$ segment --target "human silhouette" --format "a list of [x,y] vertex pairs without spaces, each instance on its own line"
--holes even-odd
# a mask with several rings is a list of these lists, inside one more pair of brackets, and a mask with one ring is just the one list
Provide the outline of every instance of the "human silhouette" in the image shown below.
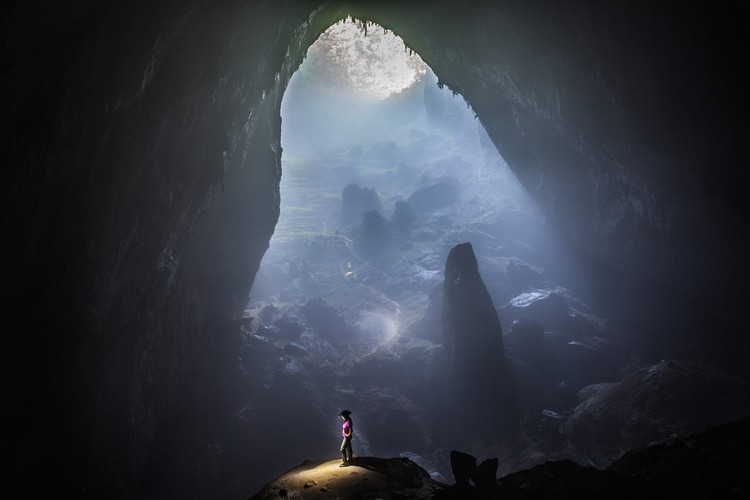
[[339,467],[345,467],[351,465],[353,458],[352,444],[351,443],[353,436],[353,422],[350,416],[352,411],[344,410],[339,414],[343,420],[342,431],[343,440],[340,449],[343,463]]

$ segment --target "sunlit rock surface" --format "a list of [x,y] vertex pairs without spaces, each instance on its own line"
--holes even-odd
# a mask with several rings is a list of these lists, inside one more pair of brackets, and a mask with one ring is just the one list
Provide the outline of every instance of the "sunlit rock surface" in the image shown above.
[[339,498],[370,498],[389,497],[424,499],[435,498],[437,493],[446,486],[433,480],[426,471],[407,458],[395,458],[385,459],[374,457],[356,456],[352,466],[340,468],[341,460],[306,462],[300,466],[293,468],[262,488],[251,500],[270,500],[280,498],[320,499]]

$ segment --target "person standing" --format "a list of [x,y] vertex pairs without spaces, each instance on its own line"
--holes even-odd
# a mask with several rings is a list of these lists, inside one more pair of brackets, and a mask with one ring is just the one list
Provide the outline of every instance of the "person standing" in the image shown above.
[[339,467],[345,467],[351,465],[353,458],[352,444],[351,443],[353,436],[353,422],[351,418],[351,411],[347,410],[343,410],[340,414],[343,421],[342,430],[342,434],[343,440],[340,449],[343,463]]

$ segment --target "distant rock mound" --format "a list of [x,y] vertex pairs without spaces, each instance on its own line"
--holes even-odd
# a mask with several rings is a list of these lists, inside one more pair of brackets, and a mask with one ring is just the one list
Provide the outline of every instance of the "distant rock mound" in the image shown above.
[[569,321],[568,313],[569,309],[565,299],[562,295],[553,290],[545,289],[533,289],[520,294],[512,299],[508,304],[503,307],[504,316],[508,319],[513,320],[525,317],[535,320],[546,326],[554,326],[567,325]]
[[342,222],[347,223],[358,221],[365,212],[376,210],[378,211],[382,210],[382,205],[379,197],[374,188],[369,187],[361,188],[357,183],[350,183],[342,191],[342,203],[341,212]]
[[391,217],[391,221],[396,229],[400,234],[408,236],[411,232],[418,217],[416,213],[407,202],[400,200],[395,203],[394,211]]
[[449,178],[444,177],[429,185],[421,187],[408,197],[407,202],[415,211],[429,213],[454,204],[458,199],[459,190],[457,182]]
[[386,221],[378,210],[373,210],[363,213],[362,220],[361,232],[355,240],[354,245],[357,252],[363,259],[374,259],[380,257],[386,249],[388,243],[389,237],[386,227]]
[[317,334],[329,341],[336,342],[347,342],[354,333],[354,329],[346,320],[339,310],[331,306],[322,298],[311,298],[300,308],[300,312],[304,318],[308,326]]

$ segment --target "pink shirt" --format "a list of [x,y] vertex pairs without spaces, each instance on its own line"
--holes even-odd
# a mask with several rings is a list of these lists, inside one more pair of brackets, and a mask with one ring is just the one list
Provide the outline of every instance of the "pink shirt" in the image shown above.
[[342,430],[342,436],[346,438],[349,433],[349,431],[351,426],[351,422],[348,420],[347,420],[343,423]]

